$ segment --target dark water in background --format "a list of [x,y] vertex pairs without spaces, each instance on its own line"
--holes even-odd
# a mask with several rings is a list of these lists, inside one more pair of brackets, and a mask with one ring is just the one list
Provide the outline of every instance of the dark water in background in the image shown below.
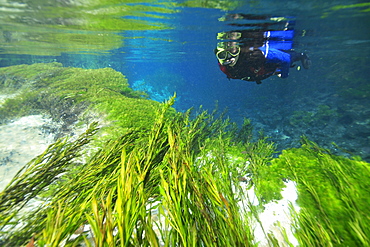
[[[368,78],[370,45],[369,16],[370,3],[359,1],[280,1],[265,0],[261,1],[242,1],[237,8],[228,11],[216,8],[204,8],[205,4],[200,1],[196,4],[189,1],[149,1],[126,3],[133,10],[122,15],[125,20],[134,23],[149,23],[150,28],[137,28],[131,24],[121,30],[107,30],[103,27],[97,30],[83,30],[79,28],[70,28],[73,18],[63,18],[66,5],[74,1],[52,1],[41,1],[47,5],[33,6],[17,18],[17,12],[13,10],[12,15],[24,25],[29,22],[30,27],[47,28],[41,31],[35,28],[34,32],[51,33],[45,44],[49,50],[57,50],[56,54],[43,54],[37,50],[31,54],[25,51],[35,49],[32,42],[24,44],[16,42],[17,33],[8,26],[7,19],[2,18],[0,29],[3,33],[2,46],[0,50],[0,66],[25,63],[57,61],[67,66],[90,68],[112,67],[126,75],[131,86],[135,89],[146,90],[152,99],[160,101],[169,98],[176,90],[178,99],[175,107],[181,111],[202,105],[204,109],[213,110],[217,104],[220,110],[227,109],[230,119],[241,124],[244,118],[250,118],[256,130],[262,130],[282,149],[299,146],[299,137],[304,134],[321,145],[344,154],[331,143],[334,142],[344,149],[365,159],[370,161],[370,83]],[[301,70],[291,69],[289,77],[285,79],[271,77],[259,84],[237,80],[228,80],[218,67],[216,58],[213,51],[217,44],[216,33],[233,29],[218,18],[230,13],[240,13],[273,16],[294,16],[296,21],[294,47],[298,51],[304,51],[309,54],[313,64],[309,70]],[[68,51],[69,42],[64,42],[59,34],[67,32],[93,34],[97,38],[106,35],[98,44],[75,46]],[[40,20],[33,16],[38,14],[31,12],[47,6],[57,13],[62,13],[58,26],[67,29],[59,29],[45,23],[57,17],[51,15]],[[0,2],[2,13],[9,15],[9,5],[14,1]],[[118,37],[110,38],[111,33],[118,34],[123,43],[118,48],[113,41]],[[43,42],[43,35],[38,38],[28,39],[36,43]],[[105,49],[104,42],[112,42],[113,49]],[[209,5],[218,6],[221,1],[207,1]],[[29,8],[19,0],[20,9]],[[22,30],[17,32],[33,32],[32,28],[26,31]],[[104,7],[104,1],[101,1],[100,9]],[[89,13],[95,13],[92,6]]]

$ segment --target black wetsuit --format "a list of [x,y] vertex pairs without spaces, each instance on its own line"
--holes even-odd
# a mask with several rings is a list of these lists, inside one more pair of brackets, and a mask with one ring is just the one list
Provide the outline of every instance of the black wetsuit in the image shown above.
[[278,64],[272,63],[265,63],[265,59],[261,53],[262,56],[257,56],[251,52],[246,52],[248,53],[242,52],[244,53],[240,53],[238,60],[234,66],[224,65],[219,64],[221,70],[226,74],[228,78],[235,79],[239,79],[249,81],[256,81],[257,83],[261,83],[261,81],[273,75],[278,68]]

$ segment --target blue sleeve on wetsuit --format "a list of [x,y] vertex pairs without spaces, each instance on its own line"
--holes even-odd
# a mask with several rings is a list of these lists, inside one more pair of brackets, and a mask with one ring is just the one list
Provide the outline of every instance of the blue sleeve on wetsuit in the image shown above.
[[288,77],[289,73],[290,64],[291,64],[290,56],[289,54],[273,48],[268,48],[265,46],[258,48],[262,51],[266,58],[266,63],[275,63],[279,64],[280,69],[281,73],[281,77],[284,78]]

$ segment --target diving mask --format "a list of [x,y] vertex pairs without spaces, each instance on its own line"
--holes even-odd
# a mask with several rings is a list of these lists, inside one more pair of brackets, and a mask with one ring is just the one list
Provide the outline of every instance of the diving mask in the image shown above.
[[225,65],[233,66],[235,65],[240,53],[240,46],[238,45],[234,42],[220,42],[222,43],[218,43],[217,48],[216,56],[220,64]]

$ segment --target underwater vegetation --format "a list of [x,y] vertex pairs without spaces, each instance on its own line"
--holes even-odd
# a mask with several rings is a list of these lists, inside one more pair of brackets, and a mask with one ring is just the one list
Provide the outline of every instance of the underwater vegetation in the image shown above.
[[296,237],[302,246],[366,246],[369,244],[370,222],[370,218],[367,213],[370,201],[369,197],[370,193],[370,168],[369,163],[354,159],[349,159],[339,156],[333,155],[327,150],[310,141],[306,138],[302,138],[302,148],[284,150],[278,159],[274,159],[271,163],[271,168],[279,171],[282,176],[290,180],[296,181],[299,195],[298,202],[301,208],[300,212],[295,216],[297,227]]
[[73,124],[84,124],[103,119],[107,130],[106,134],[111,135],[116,132],[122,134],[124,129],[137,128],[145,129],[153,123],[155,116],[154,112],[161,105],[157,102],[144,99],[142,93],[130,89],[125,77],[120,73],[110,68],[98,69],[84,69],[68,67],[64,67],[59,63],[40,63],[31,65],[22,65],[0,68],[0,93],[13,95],[0,105],[0,122],[4,123],[9,120],[18,117],[36,114],[44,114],[52,117],[54,121],[62,125],[61,129],[67,129]]
[[[297,190],[299,211],[291,205],[292,228],[296,239],[301,246],[365,246],[369,243],[370,223],[368,208],[370,201],[370,164],[355,156],[350,158],[338,156],[303,137],[301,147],[283,150],[277,158],[276,145],[260,132],[259,137],[252,137],[253,125],[247,118],[240,127],[216,112],[198,111],[176,112],[172,107],[175,97],[162,104],[144,98],[141,93],[131,90],[124,75],[110,68],[90,70],[63,66],[59,63],[20,65],[0,69],[0,93],[10,95],[0,106],[2,124],[17,117],[34,114],[44,114],[64,123],[65,128],[80,126],[87,130],[75,139],[61,138],[24,166],[0,194],[0,246],[23,246],[29,244],[36,246],[77,246],[82,243],[89,246],[259,246],[254,231],[256,224],[263,226],[259,215],[264,209],[264,205],[280,200],[287,181],[294,181]],[[271,246],[288,246],[293,244],[287,233],[290,229],[284,228],[280,223],[276,223],[276,228],[282,236],[268,229],[263,229],[263,233]],[[320,119],[337,113],[324,104],[315,113]],[[252,188],[259,204],[251,203],[248,192]]]
[[311,125],[315,125],[317,126],[324,125],[329,121],[334,118],[338,118],[338,114],[335,109],[331,109],[330,106],[326,105],[320,105],[313,111],[294,111],[292,116],[289,118],[289,122],[292,126],[306,128]]
[[[153,123],[145,129],[134,128],[111,140],[101,147],[86,154],[87,145],[98,132],[97,123],[92,123],[87,131],[74,140],[60,139],[39,156],[30,161],[0,194],[0,239],[2,246],[19,246],[31,243],[37,246],[76,246],[80,243],[93,246],[259,246],[254,240],[252,222],[257,221],[264,204],[279,199],[285,180],[295,181],[298,189],[298,203],[301,208],[299,212],[293,212],[295,236],[302,246],[360,246],[366,246],[370,232],[368,209],[370,194],[370,164],[359,160],[336,156],[306,139],[302,138],[302,147],[284,150],[278,158],[273,158],[276,146],[261,135],[256,141],[251,138],[252,127],[249,120],[245,120],[241,129],[221,117],[216,119],[214,113],[200,112],[194,117],[190,117],[191,112],[173,113],[174,97],[156,110]],[[286,234],[282,240],[275,237],[273,232],[264,232],[272,246],[285,246],[291,244]],[[260,206],[253,206],[249,201],[244,184],[249,188],[254,185]],[[29,207],[30,202],[37,206]]]
[[[159,246],[159,242],[170,243],[179,243],[183,246],[203,243],[217,245],[228,243],[232,246],[244,246],[251,238],[245,215],[240,215],[233,194],[238,193],[237,188],[232,188],[232,181],[238,181],[238,175],[235,169],[240,163],[230,166],[227,157],[222,157],[229,146],[228,132],[223,131],[226,126],[226,122],[216,121],[211,122],[210,116],[204,113],[199,115],[195,120],[189,121],[189,113],[185,114],[180,113],[170,119],[166,117],[166,112],[174,100],[164,105],[149,133],[143,130],[130,132],[106,144],[104,148],[95,153],[86,164],[79,165],[79,169],[72,169],[79,155],[79,150],[86,144],[96,130],[96,124],[92,125],[88,131],[75,141],[70,143],[60,141],[50,147],[46,152],[29,163],[25,168],[0,196],[0,201],[9,203],[2,204],[0,216],[3,241],[6,245],[20,245],[29,241],[33,235],[37,245],[57,245],[63,241],[70,246],[82,241],[89,245],[91,240],[96,246],[129,246],[133,245],[150,246]],[[47,191],[58,180],[65,180],[55,187],[50,201],[41,204],[37,211],[31,215],[15,216],[25,203]],[[84,232],[73,240],[68,239],[83,224],[89,224],[94,236],[89,238]],[[19,220],[24,226],[13,231],[8,228],[12,226],[15,219]],[[69,179],[63,175],[71,170],[76,174]],[[20,189],[26,180],[28,185],[26,190]],[[212,164],[217,159],[221,159],[217,167]],[[161,219],[167,218],[160,222],[153,217]],[[207,231],[200,230],[207,226]]]

